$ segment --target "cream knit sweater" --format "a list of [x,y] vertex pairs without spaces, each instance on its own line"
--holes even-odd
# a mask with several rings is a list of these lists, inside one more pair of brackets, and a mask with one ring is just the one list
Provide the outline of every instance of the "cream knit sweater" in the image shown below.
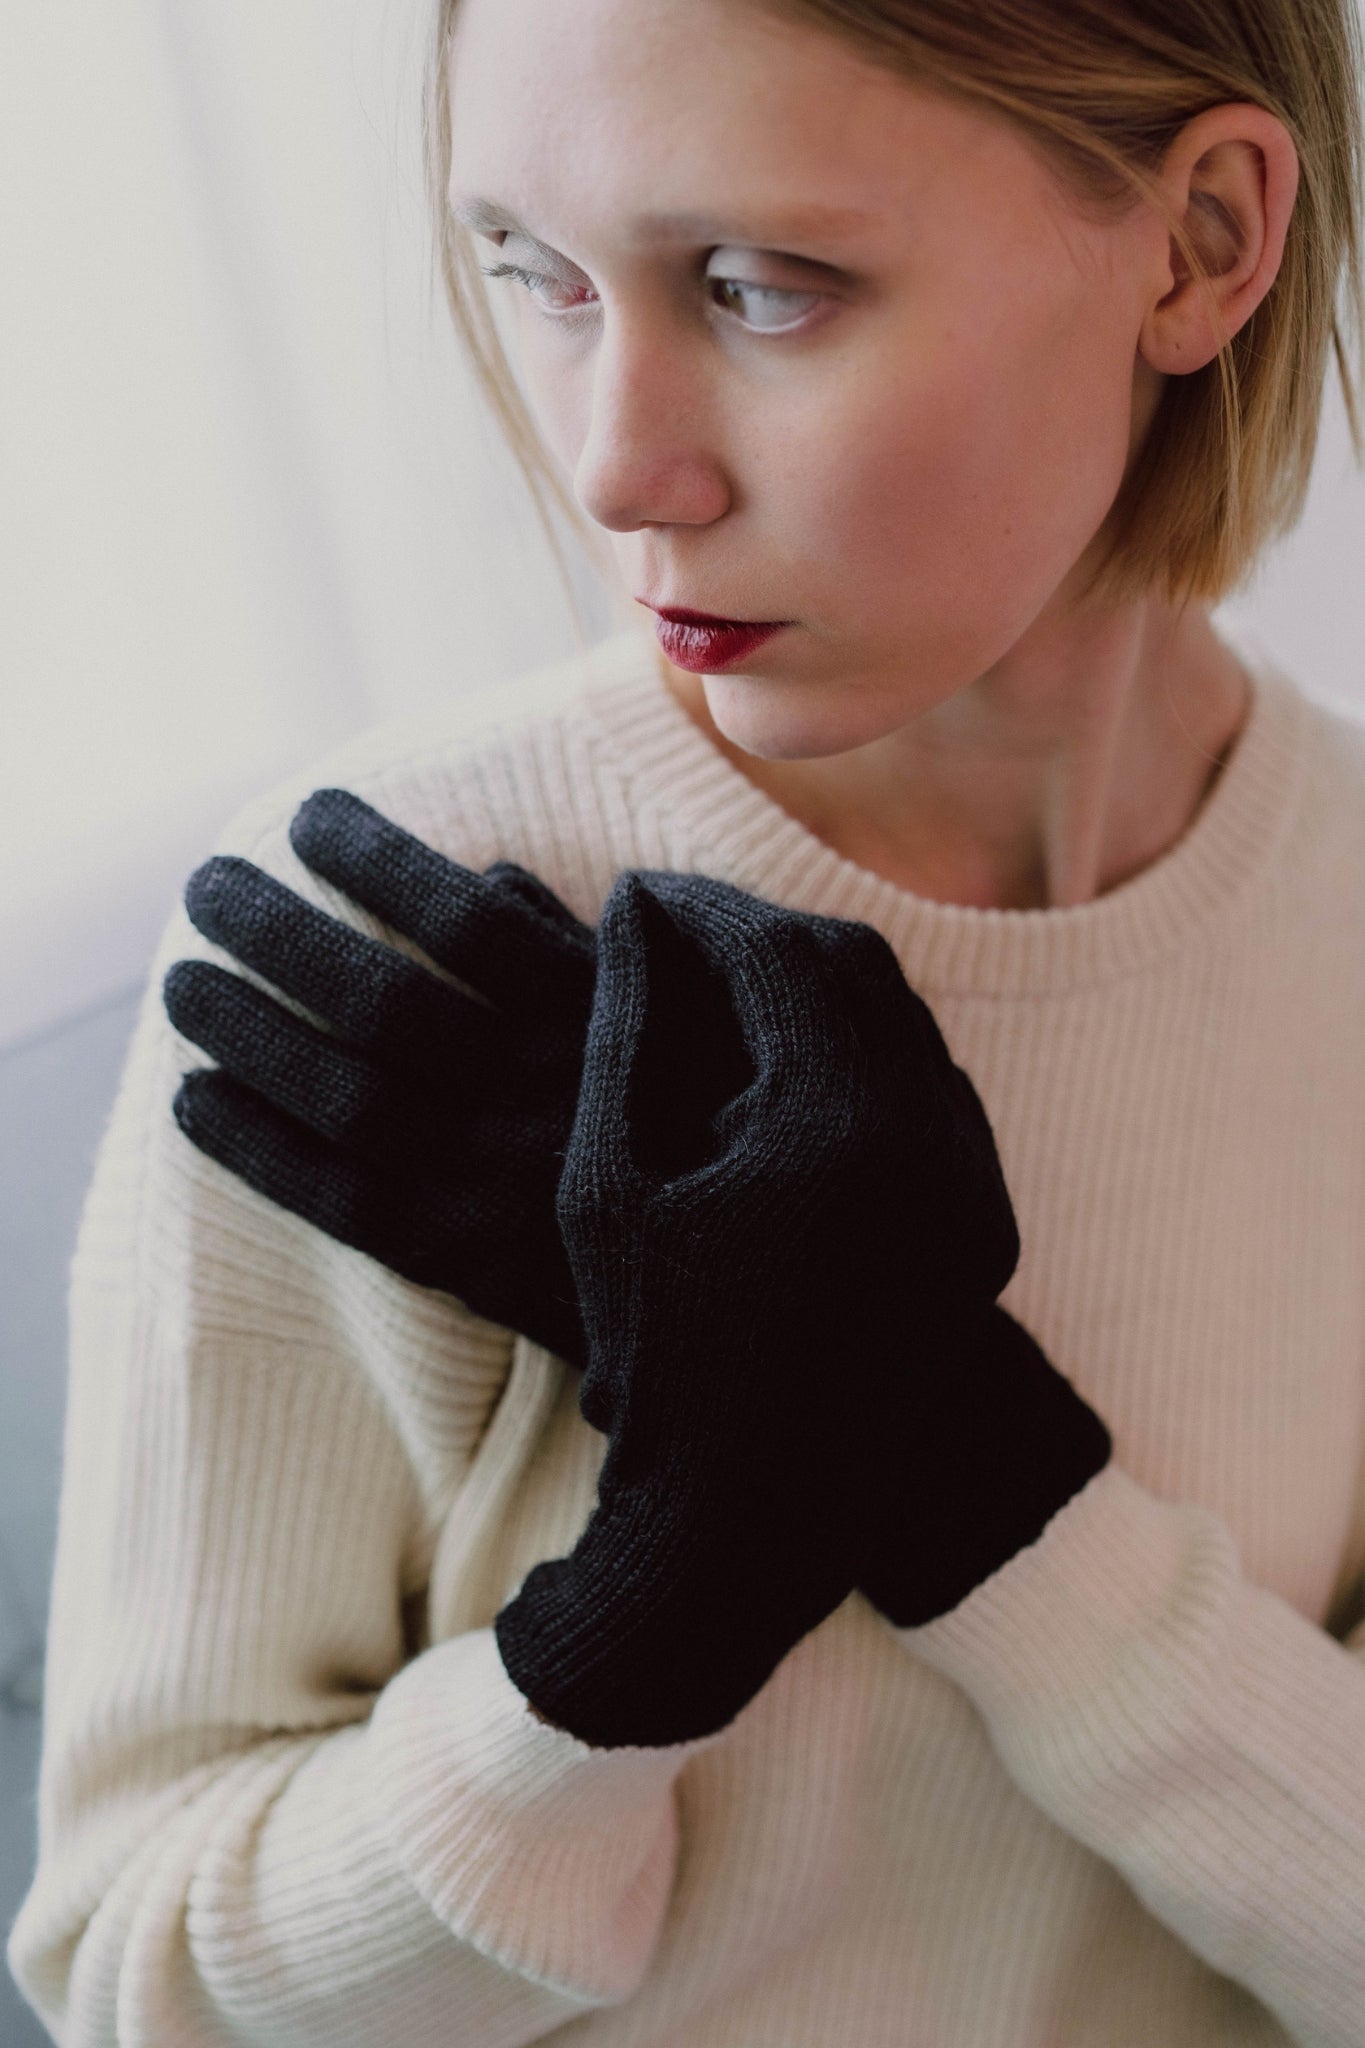
[[661,684],[652,642],[634,632],[441,720],[376,732],[251,806],[222,838],[341,915],[379,929],[296,863],[285,832],[299,798],[341,780],[448,854],[476,866],[515,857],[591,920],[623,867],[698,868],[780,901],[877,925],[932,1008],[992,1117],[1024,1244],[1005,1302],[1112,1427],[1116,1458],[1014,1559],[929,1627],[897,1632],[857,1593],[800,1643],[729,1729],[677,1748],[596,1751],[533,1718],[501,1668],[489,1623],[534,1561],[568,1551],[590,1512],[603,1443],[576,1412],[577,1376],[537,1348],[394,1276],[256,1196],[185,1142],[169,1114],[178,1073],[203,1059],[163,1019],[159,979],[172,958],[213,952],[178,913],[166,933],[88,1201],[73,1273],[71,1378],[48,1670],[37,1872],[8,1947],[21,1986],[65,2048],[507,2048],[548,2038],[599,2048],[1362,2048],[1365,2008],[1365,725],[1258,665],[1250,723],[1186,837],[1144,874],[1091,905],[1051,911],[979,910],[921,900],[835,855],[752,787],[689,722]]

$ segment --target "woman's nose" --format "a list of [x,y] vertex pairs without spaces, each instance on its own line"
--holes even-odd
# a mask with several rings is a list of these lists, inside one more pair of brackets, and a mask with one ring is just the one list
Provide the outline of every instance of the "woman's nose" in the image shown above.
[[627,532],[645,525],[705,525],[723,515],[731,503],[731,487],[711,430],[704,380],[660,346],[656,334],[604,335],[595,358],[587,431],[574,471],[575,494],[590,518],[608,531]]

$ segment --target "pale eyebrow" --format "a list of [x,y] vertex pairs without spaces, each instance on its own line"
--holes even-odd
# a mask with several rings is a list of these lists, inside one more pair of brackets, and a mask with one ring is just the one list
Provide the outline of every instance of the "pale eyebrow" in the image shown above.
[[[634,216],[631,225],[635,237],[654,243],[687,242],[733,244],[773,250],[788,242],[825,241],[851,236],[867,228],[875,217],[865,210],[814,203],[747,221],[684,212],[667,214],[651,213]],[[512,232],[542,247],[548,247],[503,204],[477,195],[451,193],[449,200],[452,217],[477,233]]]

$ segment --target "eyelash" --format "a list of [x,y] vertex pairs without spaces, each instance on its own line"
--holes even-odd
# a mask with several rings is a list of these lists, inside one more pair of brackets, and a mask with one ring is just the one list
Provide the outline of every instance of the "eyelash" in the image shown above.
[[[535,298],[541,297],[535,287],[555,280],[513,264],[479,265],[482,275],[489,278],[514,280]],[[791,289],[759,286],[748,281],[717,276],[706,279],[707,284],[727,284],[768,299],[798,299],[817,300],[819,294]],[[548,318],[571,321],[587,307],[556,309],[542,304],[542,310]],[[795,321],[778,328],[749,330],[757,333],[780,334],[792,332],[800,323]]]

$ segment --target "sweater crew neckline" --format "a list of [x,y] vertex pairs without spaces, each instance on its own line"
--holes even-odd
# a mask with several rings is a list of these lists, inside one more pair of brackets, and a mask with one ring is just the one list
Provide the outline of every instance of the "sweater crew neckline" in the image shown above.
[[816,913],[872,923],[892,944],[912,985],[924,992],[1001,996],[1057,994],[1118,979],[1176,951],[1243,900],[1287,836],[1302,784],[1308,702],[1286,674],[1238,646],[1252,689],[1247,718],[1222,771],[1182,837],[1156,861],[1113,890],[1080,906],[1010,909],[949,904],[921,896],[839,854],[748,780],[697,727],[669,691],[653,639],[631,627],[613,638],[590,667],[586,690],[589,710],[610,741],[638,795],[687,830],[701,867],[752,891]]

